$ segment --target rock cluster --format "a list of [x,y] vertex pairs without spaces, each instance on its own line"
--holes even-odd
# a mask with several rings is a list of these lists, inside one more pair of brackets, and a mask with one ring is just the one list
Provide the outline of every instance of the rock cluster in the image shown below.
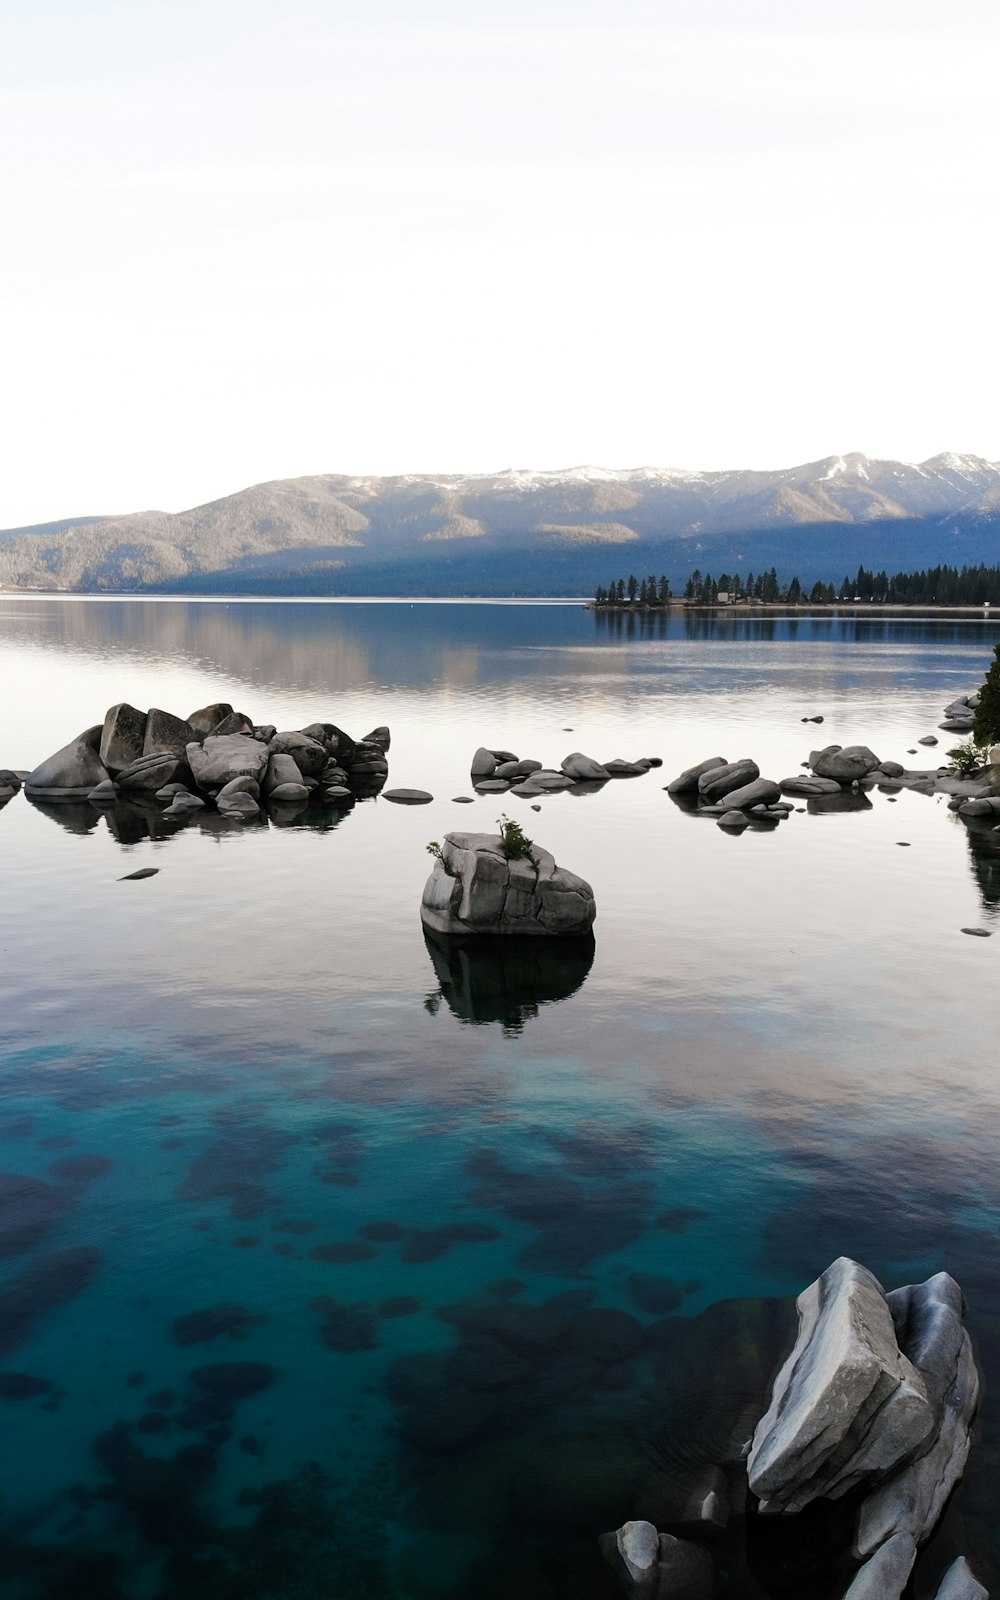
[[509,792],[524,798],[533,798],[563,789],[590,792],[612,779],[640,776],[662,763],[659,757],[644,757],[633,760],[616,758],[602,763],[581,752],[572,752],[563,759],[558,769],[544,767],[542,762],[531,758],[519,759],[512,751],[479,747],[472,758],[470,773],[474,788],[480,793]]
[[684,771],[667,785],[667,792],[681,803],[692,806],[700,816],[712,817],[725,829],[740,830],[754,823],[772,825],[785,818],[794,808],[782,799],[781,786],[773,780],[761,777],[757,763],[747,757],[731,763],[722,756],[709,758]]
[[590,936],[596,912],[593,890],[582,878],[557,866],[550,852],[534,847],[530,856],[509,857],[500,835],[455,832],[446,835],[422,895],[421,918],[426,928],[440,934],[490,934],[568,937]]
[[943,719],[939,726],[947,731],[962,732],[972,732],[976,711],[979,705],[980,696],[979,691],[957,698],[944,708]]
[[764,1514],[794,1514],[819,1497],[836,1499],[861,1486],[869,1488],[857,1513],[853,1554],[865,1563],[848,1592],[852,1596],[899,1597],[908,1580],[920,1545],[929,1538],[966,1463],[979,1392],[979,1379],[968,1334],[963,1325],[964,1301],[960,1288],[946,1272],[887,1295],[875,1277],[858,1263],[840,1257],[798,1298],[799,1328],[794,1348],[775,1380],[770,1407],[755,1429],[747,1464],[749,1484]]
[[145,713],[124,702],[110,707],[102,723],[89,729],[41,763],[25,780],[25,793],[42,801],[88,800],[95,805],[113,805],[119,796],[165,801],[165,816],[179,817],[210,804],[236,821],[257,816],[263,804],[304,803],[314,795],[333,803],[361,792],[377,792],[386,781],[389,728],[376,728],[362,740],[353,739],[333,722],[315,722],[299,730],[280,731],[272,724],[257,724],[227,703],[210,704],[182,718],[154,707]]

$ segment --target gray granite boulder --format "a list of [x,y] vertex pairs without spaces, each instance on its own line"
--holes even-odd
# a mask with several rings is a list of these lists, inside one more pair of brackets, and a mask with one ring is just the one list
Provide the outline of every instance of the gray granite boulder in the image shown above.
[[269,742],[268,749],[272,755],[290,755],[295,762],[302,776],[318,776],[328,763],[329,754],[324,744],[302,733],[296,731],[278,732]]
[[[748,818],[742,810],[736,809],[724,809],[717,817],[717,825],[728,830],[742,830],[749,825]],[[711,808],[714,814],[716,808]]]
[[633,761],[620,758],[614,758],[604,764],[604,771],[609,778],[624,778],[642,775],[650,770],[650,761],[644,757]]
[[94,788],[87,796],[88,801],[94,805],[104,805],[113,804],[117,797],[117,786],[112,778],[108,778]]
[[534,773],[543,769],[543,762],[528,758],[519,760],[499,763],[495,769],[493,776],[497,778],[515,779],[529,777]]
[[189,743],[198,739],[198,735],[188,722],[157,708],[150,708],[146,717],[142,754],[146,756],[157,754],[171,754],[183,756]]
[[794,1348],[775,1380],[770,1408],[756,1427],[748,1460],[748,1481],[764,1512],[795,1512],[819,1496],[839,1497],[867,1477],[880,1477],[915,1454],[927,1440],[935,1425],[934,1411],[921,1375],[898,1348],[893,1321],[882,1287],[867,1269],[842,1256],[798,1297],[799,1329]]
[[98,753],[102,727],[96,727],[88,730],[40,763],[28,776],[25,782],[26,793],[50,800],[66,800],[86,798],[91,791],[110,776]]
[[249,776],[260,782],[268,763],[269,756],[268,747],[251,737],[235,734],[221,736],[211,735],[205,738],[204,743],[190,743],[187,748],[187,758],[196,783],[199,787],[211,792],[221,789],[234,777]]
[[364,741],[358,741],[352,750],[349,762],[344,758],[352,777],[384,775],[388,773],[388,762],[384,752],[379,745]]
[[22,786],[22,781],[18,773],[11,769],[0,768],[0,795],[10,796],[18,792]]
[[976,1579],[964,1557],[960,1556],[950,1566],[944,1576],[937,1592],[936,1600],[989,1600],[988,1591]]
[[258,800],[260,795],[260,787],[256,780],[248,776],[243,775],[232,779],[217,792],[216,803],[220,805],[234,794],[241,793],[249,794],[254,800]]
[[563,772],[552,769],[541,768],[530,774],[526,781],[534,790],[543,792],[556,791],[572,786],[574,779]]
[[603,780],[609,777],[608,769],[596,760],[580,752],[572,752],[561,761],[561,769],[564,774],[575,780]]
[[491,778],[498,764],[497,760],[492,752],[484,747],[479,747],[474,754],[471,762],[470,773],[473,778]]
[[859,745],[844,747],[832,745],[810,756],[810,764],[816,776],[835,780],[842,784],[848,784],[863,779],[880,766],[879,758],[867,747]]
[[426,927],[443,934],[517,934],[578,937],[590,935],[596,912],[593,890],[585,880],[557,866],[549,851],[536,847],[533,860],[507,858],[499,834],[452,833],[445,836],[440,853],[422,894],[421,916]]
[[186,719],[196,737],[203,737],[215,731],[220,723],[233,713],[233,705],[224,702],[210,704],[191,713]]
[[898,1531],[906,1532],[919,1544],[929,1538],[952,1491],[964,1471],[971,1444],[971,1428],[979,1400],[979,1378],[968,1334],[962,1323],[963,1299],[957,1283],[943,1272],[921,1284],[898,1291],[888,1297],[901,1342],[923,1378],[935,1415],[935,1429],[929,1447],[877,1486],[862,1504],[858,1516],[854,1551],[864,1557]]
[[244,820],[257,816],[260,811],[259,803],[247,792],[230,790],[217,796],[216,803],[220,814],[226,817]]
[[109,708],[105,717],[100,744],[100,757],[109,772],[116,773],[129,766],[143,755],[147,715],[124,701]]
[[698,792],[699,780],[703,774],[719,769],[728,765],[724,757],[708,758],[696,765],[686,769],[666,786],[668,794],[673,795]]
[[388,753],[391,740],[390,729],[385,725],[380,725],[364,736],[362,742],[366,744],[373,744],[382,749],[383,753]]
[[702,1546],[666,1533],[658,1533],[654,1525],[648,1521],[636,1519],[625,1523],[615,1533],[602,1535],[598,1542],[605,1560],[616,1575],[622,1591],[636,1600],[709,1600],[713,1586],[712,1558]]
[[707,803],[713,803],[726,797],[731,791],[739,789],[759,778],[761,773],[756,762],[747,757],[736,762],[703,771],[697,782],[698,795]]
[[294,758],[289,754],[271,754],[268,760],[266,770],[261,781],[261,789],[266,795],[279,786],[288,783],[301,784],[303,775]]
[[232,711],[212,729],[213,736],[220,737],[233,734],[244,735],[250,737],[255,737],[255,726],[251,718],[246,714],[236,711]]
[[183,754],[167,752],[155,752],[143,756],[117,774],[117,783],[123,793],[155,794],[164,787],[172,783],[180,783],[186,787],[191,775],[189,765]]
[[310,791],[304,783],[284,782],[277,785],[268,792],[267,799],[277,804],[300,803],[308,799]]
[[397,788],[390,790],[383,790],[381,798],[398,804],[409,805],[419,805],[430,803],[434,797],[430,792],[412,788]]
[[771,805],[781,799],[781,788],[776,782],[762,778],[758,778],[737,789],[727,792],[724,798],[728,807],[739,810],[747,809],[759,805]]
[[916,1560],[916,1546],[912,1537],[900,1532],[887,1541],[858,1571],[844,1596],[844,1600],[900,1600]]

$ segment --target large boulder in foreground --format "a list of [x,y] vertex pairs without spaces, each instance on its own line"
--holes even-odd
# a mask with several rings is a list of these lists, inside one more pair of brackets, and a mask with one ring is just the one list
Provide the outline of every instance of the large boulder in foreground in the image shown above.
[[31,772],[25,782],[26,793],[50,800],[68,800],[84,798],[99,784],[108,779],[109,774],[98,753],[103,727],[98,726],[88,730],[50,756]]
[[421,918],[426,927],[441,934],[503,934],[565,937],[590,936],[596,912],[593,890],[585,880],[558,866],[550,853],[535,846],[532,859],[507,857],[500,835],[465,833],[446,834],[438,859],[422,893]]
[[937,1418],[923,1378],[898,1346],[892,1315],[881,1285],[869,1270],[842,1256],[798,1297],[799,1327],[796,1345],[776,1378],[770,1408],[756,1428],[748,1460],[749,1483],[764,1512],[794,1512],[818,1497],[838,1498],[861,1481],[878,1479],[914,1456],[931,1437]]

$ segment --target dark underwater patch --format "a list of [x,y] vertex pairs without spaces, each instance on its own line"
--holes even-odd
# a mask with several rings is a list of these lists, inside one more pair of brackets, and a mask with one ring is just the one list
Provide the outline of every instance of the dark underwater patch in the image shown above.
[[415,1230],[411,1235],[402,1253],[402,1261],[412,1264],[426,1263],[437,1260],[455,1245],[489,1242],[501,1237],[499,1230],[488,1225],[468,1222],[456,1222],[425,1230]]
[[375,1243],[388,1243],[397,1242],[405,1237],[408,1230],[400,1224],[390,1221],[376,1221],[362,1225],[357,1231],[361,1237]]
[[6,1358],[32,1337],[39,1323],[55,1309],[80,1295],[89,1285],[101,1261],[101,1251],[91,1247],[78,1247],[51,1253],[0,1286],[0,1359]]
[[88,1183],[105,1176],[112,1170],[112,1162],[108,1158],[95,1155],[75,1154],[60,1159],[52,1163],[48,1169],[50,1174],[60,1180],[75,1183]]
[[317,1246],[309,1250],[308,1255],[312,1259],[334,1264],[354,1264],[376,1257],[377,1251],[372,1245],[354,1241],[342,1241]]
[[53,1393],[54,1386],[49,1380],[26,1373],[0,1373],[0,1400],[16,1402],[35,1398]]
[[42,1240],[54,1222],[74,1205],[74,1197],[65,1189],[27,1175],[5,1172],[0,1174],[0,1256],[9,1256],[26,1252]]
[[225,1337],[231,1340],[243,1338],[249,1328],[265,1323],[268,1319],[267,1314],[255,1314],[239,1304],[223,1303],[183,1315],[173,1320],[171,1327],[171,1334],[175,1344],[184,1347]]
[[368,1304],[344,1304],[329,1296],[322,1296],[312,1299],[311,1306],[321,1314],[321,1339],[328,1348],[345,1353],[350,1353],[375,1348],[378,1341],[376,1314]]
[[628,1284],[631,1297],[640,1310],[655,1316],[667,1316],[681,1306],[684,1296],[679,1286],[671,1278],[651,1273],[634,1273],[629,1275]]

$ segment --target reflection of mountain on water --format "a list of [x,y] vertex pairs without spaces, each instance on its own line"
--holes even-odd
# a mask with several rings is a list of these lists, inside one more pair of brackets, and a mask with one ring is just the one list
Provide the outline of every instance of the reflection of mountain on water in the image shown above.
[[998,828],[998,817],[988,818],[970,817],[961,819],[961,825],[965,828],[970,856],[970,865],[978,886],[983,910],[988,914],[996,914],[1000,908],[1000,832]]
[[565,1000],[581,987],[593,965],[594,939],[551,939],[509,936],[452,936],[424,932],[425,942],[440,988],[424,1002],[435,1012],[443,998],[458,1019],[476,1024],[501,1023],[506,1033],[520,1033],[526,1021],[537,1015],[541,1006]]

